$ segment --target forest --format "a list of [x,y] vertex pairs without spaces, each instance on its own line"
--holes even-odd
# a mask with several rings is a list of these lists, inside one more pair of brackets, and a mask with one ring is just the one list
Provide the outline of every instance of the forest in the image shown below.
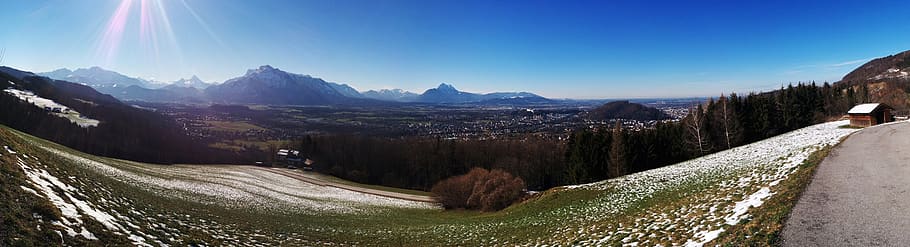
[[522,178],[530,189],[543,189],[564,184],[562,177],[564,173],[563,144],[549,139],[530,137],[523,139],[477,140],[454,140],[421,138],[417,137],[394,139],[349,135],[306,136],[296,143],[301,151],[317,162],[314,166],[314,170],[357,182],[428,191],[436,182],[446,178],[467,173],[471,168],[500,169]]
[[751,93],[746,96],[731,94],[712,99],[691,109],[689,114],[679,122],[662,123],[651,129],[631,131],[618,126],[575,130],[567,141],[542,140],[533,138],[489,140],[454,140],[415,138],[392,139],[347,135],[308,136],[297,142],[297,147],[317,161],[315,170],[358,182],[398,187],[427,190],[442,179],[466,173],[473,168],[500,169],[523,179],[530,190],[541,190],[562,185],[592,182],[661,167],[757,141],[803,127],[838,118],[852,106],[869,100],[868,91],[863,87],[824,84],[820,87],[813,82],[792,85],[767,93]]
[[751,94],[744,96],[733,94],[710,100],[691,109],[688,115],[679,122],[662,124],[653,129],[634,132],[622,132],[602,130],[579,130],[573,133],[566,146],[565,156],[567,171],[565,182],[569,184],[592,182],[665,166],[746,144],[818,123],[839,118],[852,106],[869,100],[866,88],[841,85],[832,86],[826,82],[820,87],[813,82],[793,85],[772,92]]

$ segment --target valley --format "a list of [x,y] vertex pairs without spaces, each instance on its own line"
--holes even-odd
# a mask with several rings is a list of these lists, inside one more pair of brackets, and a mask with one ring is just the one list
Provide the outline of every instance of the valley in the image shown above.
[[0,247],[13,246],[580,246],[900,246],[909,240],[910,216],[905,213],[910,138],[910,52],[906,45],[910,3],[725,1],[434,1],[294,0],[228,1],[160,0],[58,1],[4,1],[0,7],[0,176]]
[[[194,105],[167,103],[132,102],[131,103],[173,118],[186,129],[187,135],[202,139],[209,143],[220,143],[233,149],[242,149],[243,144],[256,143],[259,148],[265,149],[269,142],[294,140],[310,135],[342,134],[394,138],[433,138],[467,140],[504,139],[519,139],[531,136],[563,142],[577,128],[605,128],[614,123],[614,119],[589,119],[584,113],[597,107],[599,102],[563,103],[497,106],[464,104],[459,105],[401,104],[382,106],[365,105],[355,106],[335,105],[323,106],[243,105]],[[623,125],[632,130],[651,128],[658,123],[668,121],[679,121],[690,106],[697,103],[699,99],[682,99],[670,102],[665,99],[657,100],[637,100],[642,104],[666,112],[675,113],[670,119],[658,120],[622,119]]]

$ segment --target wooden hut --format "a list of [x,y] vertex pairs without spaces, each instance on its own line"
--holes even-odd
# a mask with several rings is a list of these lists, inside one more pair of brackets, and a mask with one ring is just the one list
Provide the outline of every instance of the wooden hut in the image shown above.
[[879,103],[868,103],[856,105],[847,112],[849,116],[850,125],[856,127],[866,127],[883,123],[895,121],[894,120],[892,113],[893,108],[887,105]]

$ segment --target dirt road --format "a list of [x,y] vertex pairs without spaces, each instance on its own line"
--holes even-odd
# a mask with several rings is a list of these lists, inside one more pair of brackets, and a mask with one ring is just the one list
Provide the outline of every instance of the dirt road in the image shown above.
[[782,234],[783,246],[906,246],[910,241],[910,168],[910,123],[904,122],[866,128],[854,134],[832,151],[826,159],[820,164],[814,177],[791,213]]
[[348,185],[322,179],[320,177],[307,174],[299,171],[280,168],[273,168],[253,167],[256,169],[261,169],[313,184],[321,186],[327,186],[364,193],[400,199],[423,202],[429,202],[433,203],[437,202],[433,197],[393,192]]

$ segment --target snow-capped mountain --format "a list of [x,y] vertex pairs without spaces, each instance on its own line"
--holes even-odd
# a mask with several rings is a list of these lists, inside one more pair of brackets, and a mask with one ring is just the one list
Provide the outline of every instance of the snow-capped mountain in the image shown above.
[[74,71],[65,68],[43,73],[39,73],[38,75],[49,77],[49,78],[59,80],[64,80],[77,83],[81,83],[102,91],[101,88],[116,87],[121,87],[123,88],[134,85],[148,88],[150,83],[146,80],[139,78],[130,77],[122,74],[95,66],[90,68],[81,68]]
[[545,102],[550,100],[532,93],[522,92],[501,92],[481,94],[460,91],[450,84],[443,83],[420,94],[397,89],[368,90],[362,93],[347,84],[330,82],[310,76],[286,72],[267,65],[248,70],[243,76],[231,79],[221,84],[206,82],[196,76],[167,83],[128,76],[98,67],[84,68],[73,71],[66,68],[37,74],[43,76],[83,84],[122,100],[133,100],[157,102],[200,102],[278,104],[330,104],[358,102],[365,104],[377,103],[377,101],[430,103],[437,104],[479,103],[502,104],[524,104]]
[[346,84],[342,84],[329,82],[330,87],[331,86],[337,91],[343,95],[347,97],[356,98],[363,98],[362,94],[352,87]]
[[381,89],[379,90],[369,90],[361,93],[364,97],[374,99],[387,101],[406,102],[411,102],[416,101],[419,96],[418,94],[407,91],[400,89]]
[[210,83],[203,81],[199,78],[197,76],[193,75],[190,79],[186,79],[182,78],[179,80],[175,81],[167,86],[168,87],[190,87],[202,90],[210,86],[215,83]]
[[228,80],[221,84],[208,87],[204,92],[210,99],[216,102],[269,104],[330,104],[344,102],[352,98],[347,96],[335,88],[343,85],[334,85],[319,78],[304,75],[289,73],[272,67],[267,64],[256,69],[251,69],[243,76]]

